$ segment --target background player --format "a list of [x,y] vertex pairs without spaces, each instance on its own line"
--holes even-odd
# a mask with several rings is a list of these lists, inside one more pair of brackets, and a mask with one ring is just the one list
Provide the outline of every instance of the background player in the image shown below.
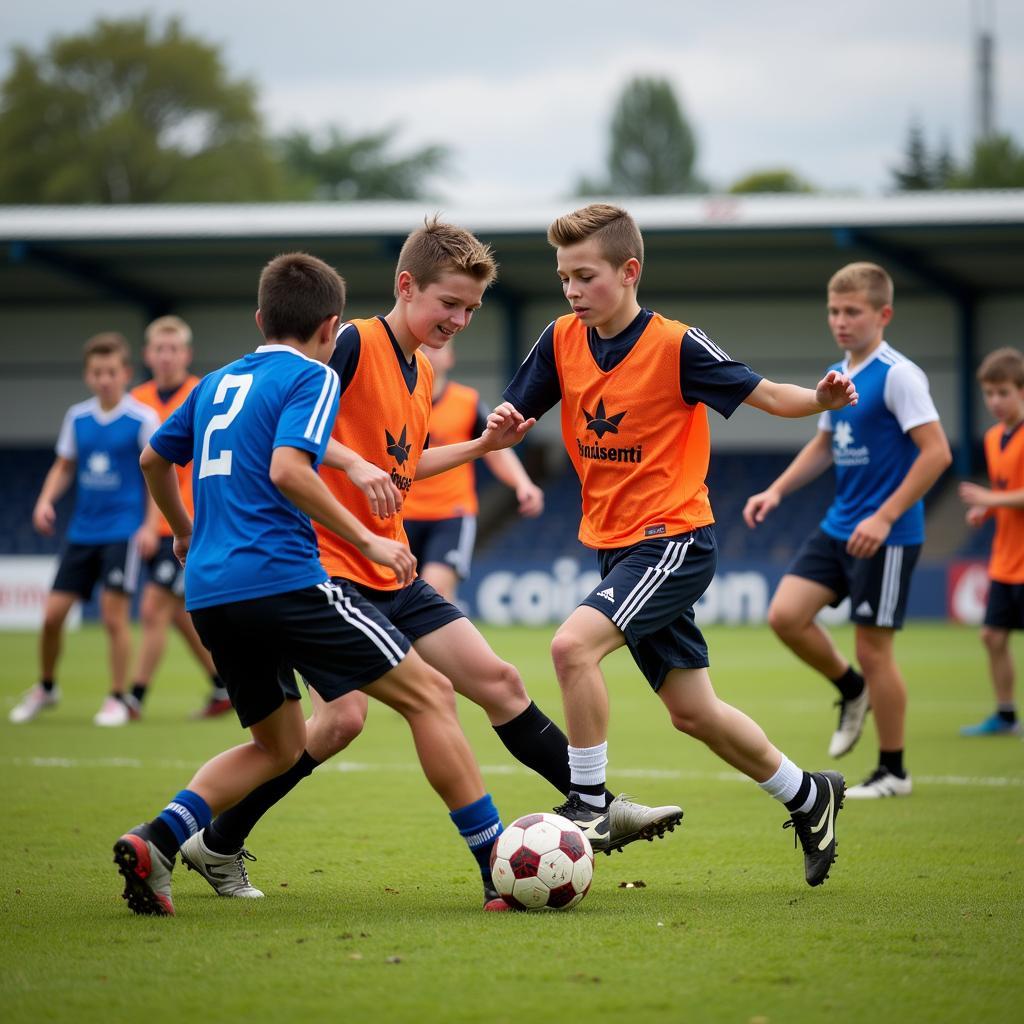
[[53,535],[56,522],[55,504],[74,482],[77,486],[75,503],[56,577],[46,602],[40,642],[40,680],[9,713],[10,722],[23,723],[35,718],[41,710],[55,706],[60,698],[55,675],[61,649],[64,620],[78,600],[89,601],[97,583],[101,583],[100,610],[109,645],[111,692],[92,721],[99,726],[121,726],[137,713],[137,704],[124,690],[131,655],[130,604],[138,579],[140,559],[152,555],[157,538],[145,525],[146,495],[138,458],[158,422],[154,412],[125,393],[131,376],[129,347],[122,335],[110,332],[93,336],[84,347],[84,381],[94,397],[71,407],[65,415],[56,446],[56,458],[45,479],[33,513],[33,525],[42,535]]
[[548,230],[565,296],[574,311],[547,326],[508,387],[498,408],[537,418],[560,401],[563,441],[582,484],[581,542],[598,550],[602,580],[558,629],[551,647],[569,730],[570,797],[558,812],[582,824],[607,814],[605,789],[609,702],[600,662],[624,644],[666,708],[674,727],[695,737],[785,805],[804,849],[806,882],[814,887],[824,881],[835,858],[835,818],[842,805],[844,781],[839,772],[804,773],[771,744],[758,724],[717,697],[708,675],[708,650],[692,610],[712,580],[718,556],[705,480],[711,451],[706,404],[727,417],[743,402],[777,416],[804,416],[857,401],[852,383],[838,372],[828,372],[815,391],[765,380],[728,356],[703,332],[640,307],[636,296],[643,265],[643,238],[627,211],[605,204],[593,204],[556,220]]
[[[455,603],[458,581],[469,576],[476,533],[477,497],[474,467],[470,462],[444,473],[418,481],[409,491],[402,508],[409,545],[418,562],[420,576],[448,601]],[[432,404],[428,428],[430,447],[439,447],[476,438],[484,432],[489,411],[475,389],[448,379],[455,362],[453,344],[440,348],[420,348],[434,370]],[[544,493],[531,479],[516,454],[509,448],[484,454],[483,460],[495,477],[514,491],[520,515],[531,518],[541,515],[544,507]]]
[[[871,798],[910,795],[912,782],[904,767],[906,688],[894,655],[894,635],[903,625],[911,575],[924,539],[923,497],[951,462],[951,454],[923,372],[884,341],[884,331],[893,316],[893,285],[888,273],[873,263],[852,263],[836,272],[827,284],[828,327],[846,356],[830,368],[851,375],[861,397],[857,406],[821,414],[816,435],[770,487],[748,499],[742,515],[752,529],[788,495],[835,465],[836,495],[817,532],[806,541],[780,583],[769,609],[769,622],[779,637],[804,661],[831,681],[840,692],[840,721],[829,745],[829,756],[840,757],[851,750],[859,738],[869,706],[874,712],[880,750],[877,769],[860,785],[848,789],[849,798]],[[824,605],[836,605],[849,594],[857,655],[863,677],[839,652],[828,633],[814,621]]]
[[988,653],[991,678],[996,700],[996,711],[980,723],[961,728],[961,736],[1015,735],[1021,732],[1014,699],[1015,671],[1010,645],[1010,631],[1024,629],[1024,428],[1024,355],[1014,348],[1002,348],[991,353],[982,363],[977,373],[987,408],[997,422],[985,433],[984,448],[991,489],[969,482],[961,483],[959,494],[968,505],[967,522],[976,528],[989,518],[995,517],[995,533],[989,566],[990,586],[981,638]]
[[[170,885],[174,857],[183,842],[249,791],[294,763],[303,749],[306,734],[293,671],[300,671],[323,701],[330,702],[361,686],[404,716],[410,726],[423,769],[485,872],[487,855],[501,824],[457,720],[449,683],[409,649],[408,642],[348,585],[326,581],[309,516],[315,516],[369,559],[387,566],[403,584],[413,577],[415,562],[405,545],[370,532],[335,500],[314,470],[327,445],[338,401],[338,377],[325,363],[332,351],[344,302],[344,284],[333,268],[306,254],[294,253],[271,260],[260,277],[257,322],[269,344],[206,377],[152,439],[141,460],[152,495],[174,530],[176,555],[189,559],[185,596],[198,630],[220,670],[242,725],[250,728],[253,739],[208,761],[155,819],[118,838],[113,850],[130,909],[139,914],[173,915]],[[173,466],[195,461],[195,531],[181,499]]]
[[[212,690],[206,703],[196,717],[213,717],[232,709],[208,651],[202,645],[184,605],[184,570],[173,553],[173,536],[170,526],[155,505],[151,505],[149,528],[157,533],[159,546],[147,562],[148,578],[143,590],[140,611],[142,631],[141,645],[133,679],[132,694],[141,709],[149,684],[165,650],[169,625],[173,622],[193,654],[211,680]],[[193,356],[191,328],[177,316],[164,316],[155,320],[146,328],[143,358],[153,378],[133,389],[132,396],[154,410],[160,422],[164,422],[185,400],[200,379],[188,371]],[[192,515],[191,466],[177,469],[180,492],[187,512]]]

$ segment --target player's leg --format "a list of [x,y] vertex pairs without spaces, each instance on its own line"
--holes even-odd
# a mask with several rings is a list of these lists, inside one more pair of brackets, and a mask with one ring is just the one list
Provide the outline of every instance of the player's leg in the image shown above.
[[27,691],[9,713],[9,721],[15,724],[21,724],[32,720],[42,711],[56,706],[59,701],[60,693],[55,678],[56,668],[61,651],[64,622],[81,595],[67,591],[53,590],[48,594],[44,610],[43,623],[39,638],[39,653],[40,675],[39,682]]
[[206,829],[189,839],[182,848],[182,858],[187,867],[200,872],[220,895],[253,898],[263,897],[263,893],[249,882],[245,859],[254,859],[245,848],[247,838],[260,819],[322,763],[349,745],[362,731],[367,712],[367,696],[358,689],[327,703],[314,689],[309,689],[313,712],[306,723],[306,741],[304,750],[298,760],[284,772],[262,784],[225,811],[217,815]]
[[144,586],[139,611],[141,630],[141,643],[132,678],[132,694],[141,709],[154,673],[165,652],[168,627],[173,618],[175,599],[171,593],[150,579]]
[[125,690],[131,655],[131,641],[130,618],[131,596],[123,591],[104,588],[100,595],[100,609],[102,622],[108,638],[111,690],[100,709],[94,717],[94,724],[102,726],[121,726],[138,717],[138,709],[133,697]]
[[775,633],[802,660],[829,680],[839,692],[839,721],[829,743],[829,756],[839,757],[849,752],[859,740],[870,704],[863,676],[838,650],[828,632],[816,623],[815,616],[827,605],[835,606],[850,591],[849,576],[854,559],[846,553],[843,544],[819,530],[805,542],[787,573],[780,582],[769,608],[768,620]]
[[996,702],[995,712],[979,723],[961,728],[960,733],[964,736],[984,736],[1017,735],[1021,732],[1015,701],[1015,669],[1010,644],[1012,630],[1024,628],[1024,584],[1008,584],[993,580],[990,584],[987,605],[980,637],[987,653],[991,680]]
[[421,579],[435,590],[446,600],[454,603],[457,591],[458,575],[452,567],[446,564],[434,561],[427,563],[419,567],[418,571]]
[[476,535],[476,516],[462,516],[440,520],[418,520],[406,523],[410,547],[418,562],[420,578],[432,587],[447,601],[454,604],[456,598],[458,583],[469,576]]
[[[743,712],[721,700],[714,691],[707,668],[678,668],[667,671],[658,692],[675,728],[701,741],[727,763],[759,784],[762,789],[784,804],[791,816],[787,825],[795,828],[804,850],[806,882],[813,887],[824,882],[836,855],[835,820],[843,801],[845,782],[838,772],[809,773],[798,768],[772,744],[760,726]],[[648,661],[657,656],[655,637],[645,645],[644,660]]]

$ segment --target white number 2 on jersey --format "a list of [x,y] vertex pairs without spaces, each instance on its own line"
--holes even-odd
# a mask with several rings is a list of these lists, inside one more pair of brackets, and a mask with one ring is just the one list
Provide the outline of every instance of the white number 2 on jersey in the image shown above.
[[235,394],[231,404],[226,412],[212,416],[204,433],[199,474],[200,479],[210,476],[221,475],[230,475],[232,466],[232,449],[224,449],[214,457],[210,457],[210,446],[213,433],[228,427],[240,412],[254,380],[252,374],[237,375],[225,374],[219,382],[214,398],[214,404],[220,404],[225,401],[230,390],[235,389]]

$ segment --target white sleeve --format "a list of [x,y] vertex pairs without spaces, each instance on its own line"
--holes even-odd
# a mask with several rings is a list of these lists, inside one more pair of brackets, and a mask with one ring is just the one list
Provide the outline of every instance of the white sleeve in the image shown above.
[[141,420],[138,438],[138,444],[139,450],[141,453],[160,424],[159,419],[155,411],[146,409],[147,415]]
[[817,424],[817,430],[832,433],[832,426],[830,412],[826,410],[820,414]]
[[896,418],[903,432],[907,433],[913,428],[926,423],[939,421],[939,415],[930,394],[927,378],[923,371],[912,362],[906,361],[898,363],[890,369],[886,377],[884,392],[884,402],[886,407]]
[[74,418],[72,409],[68,409],[65,415],[55,447],[55,452],[59,457],[74,461],[77,457],[77,446],[74,428]]

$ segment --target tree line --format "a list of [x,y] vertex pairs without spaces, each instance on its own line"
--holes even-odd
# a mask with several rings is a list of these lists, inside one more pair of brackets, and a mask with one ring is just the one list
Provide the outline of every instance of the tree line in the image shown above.
[[[231,78],[218,47],[188,33],[178,18],[157,26],[145,18],[98,21],[85,33],[53,38],[40,54],[15,46],[11,68],[0,87],[0,204],[128,203],[386,199],[423,199],[451,167],[452,152],[441,143],[399,152],[396,126],[361,135],[330,124],[315,133],[301,128],[276,137],[268,134],[258,110],[256,86],[247,80]],[[698,146],[694,131],[668,80],[641,76],[627,83],[617,99],[609,124],[604,175],[579,179],[574,190],[581,195],[658,195],[702,193],[711,187],[696,172]],[[921,122],[911,123],[902,163],[891,171],[893,190],[1024,187],[1024,153],[1009,135],[998,135],[977,143],[966,162],[958,165],[946,144],[929,148]],[[815,191],[814,187],[790,168],[757,169],[729,186],[732,193]]]

